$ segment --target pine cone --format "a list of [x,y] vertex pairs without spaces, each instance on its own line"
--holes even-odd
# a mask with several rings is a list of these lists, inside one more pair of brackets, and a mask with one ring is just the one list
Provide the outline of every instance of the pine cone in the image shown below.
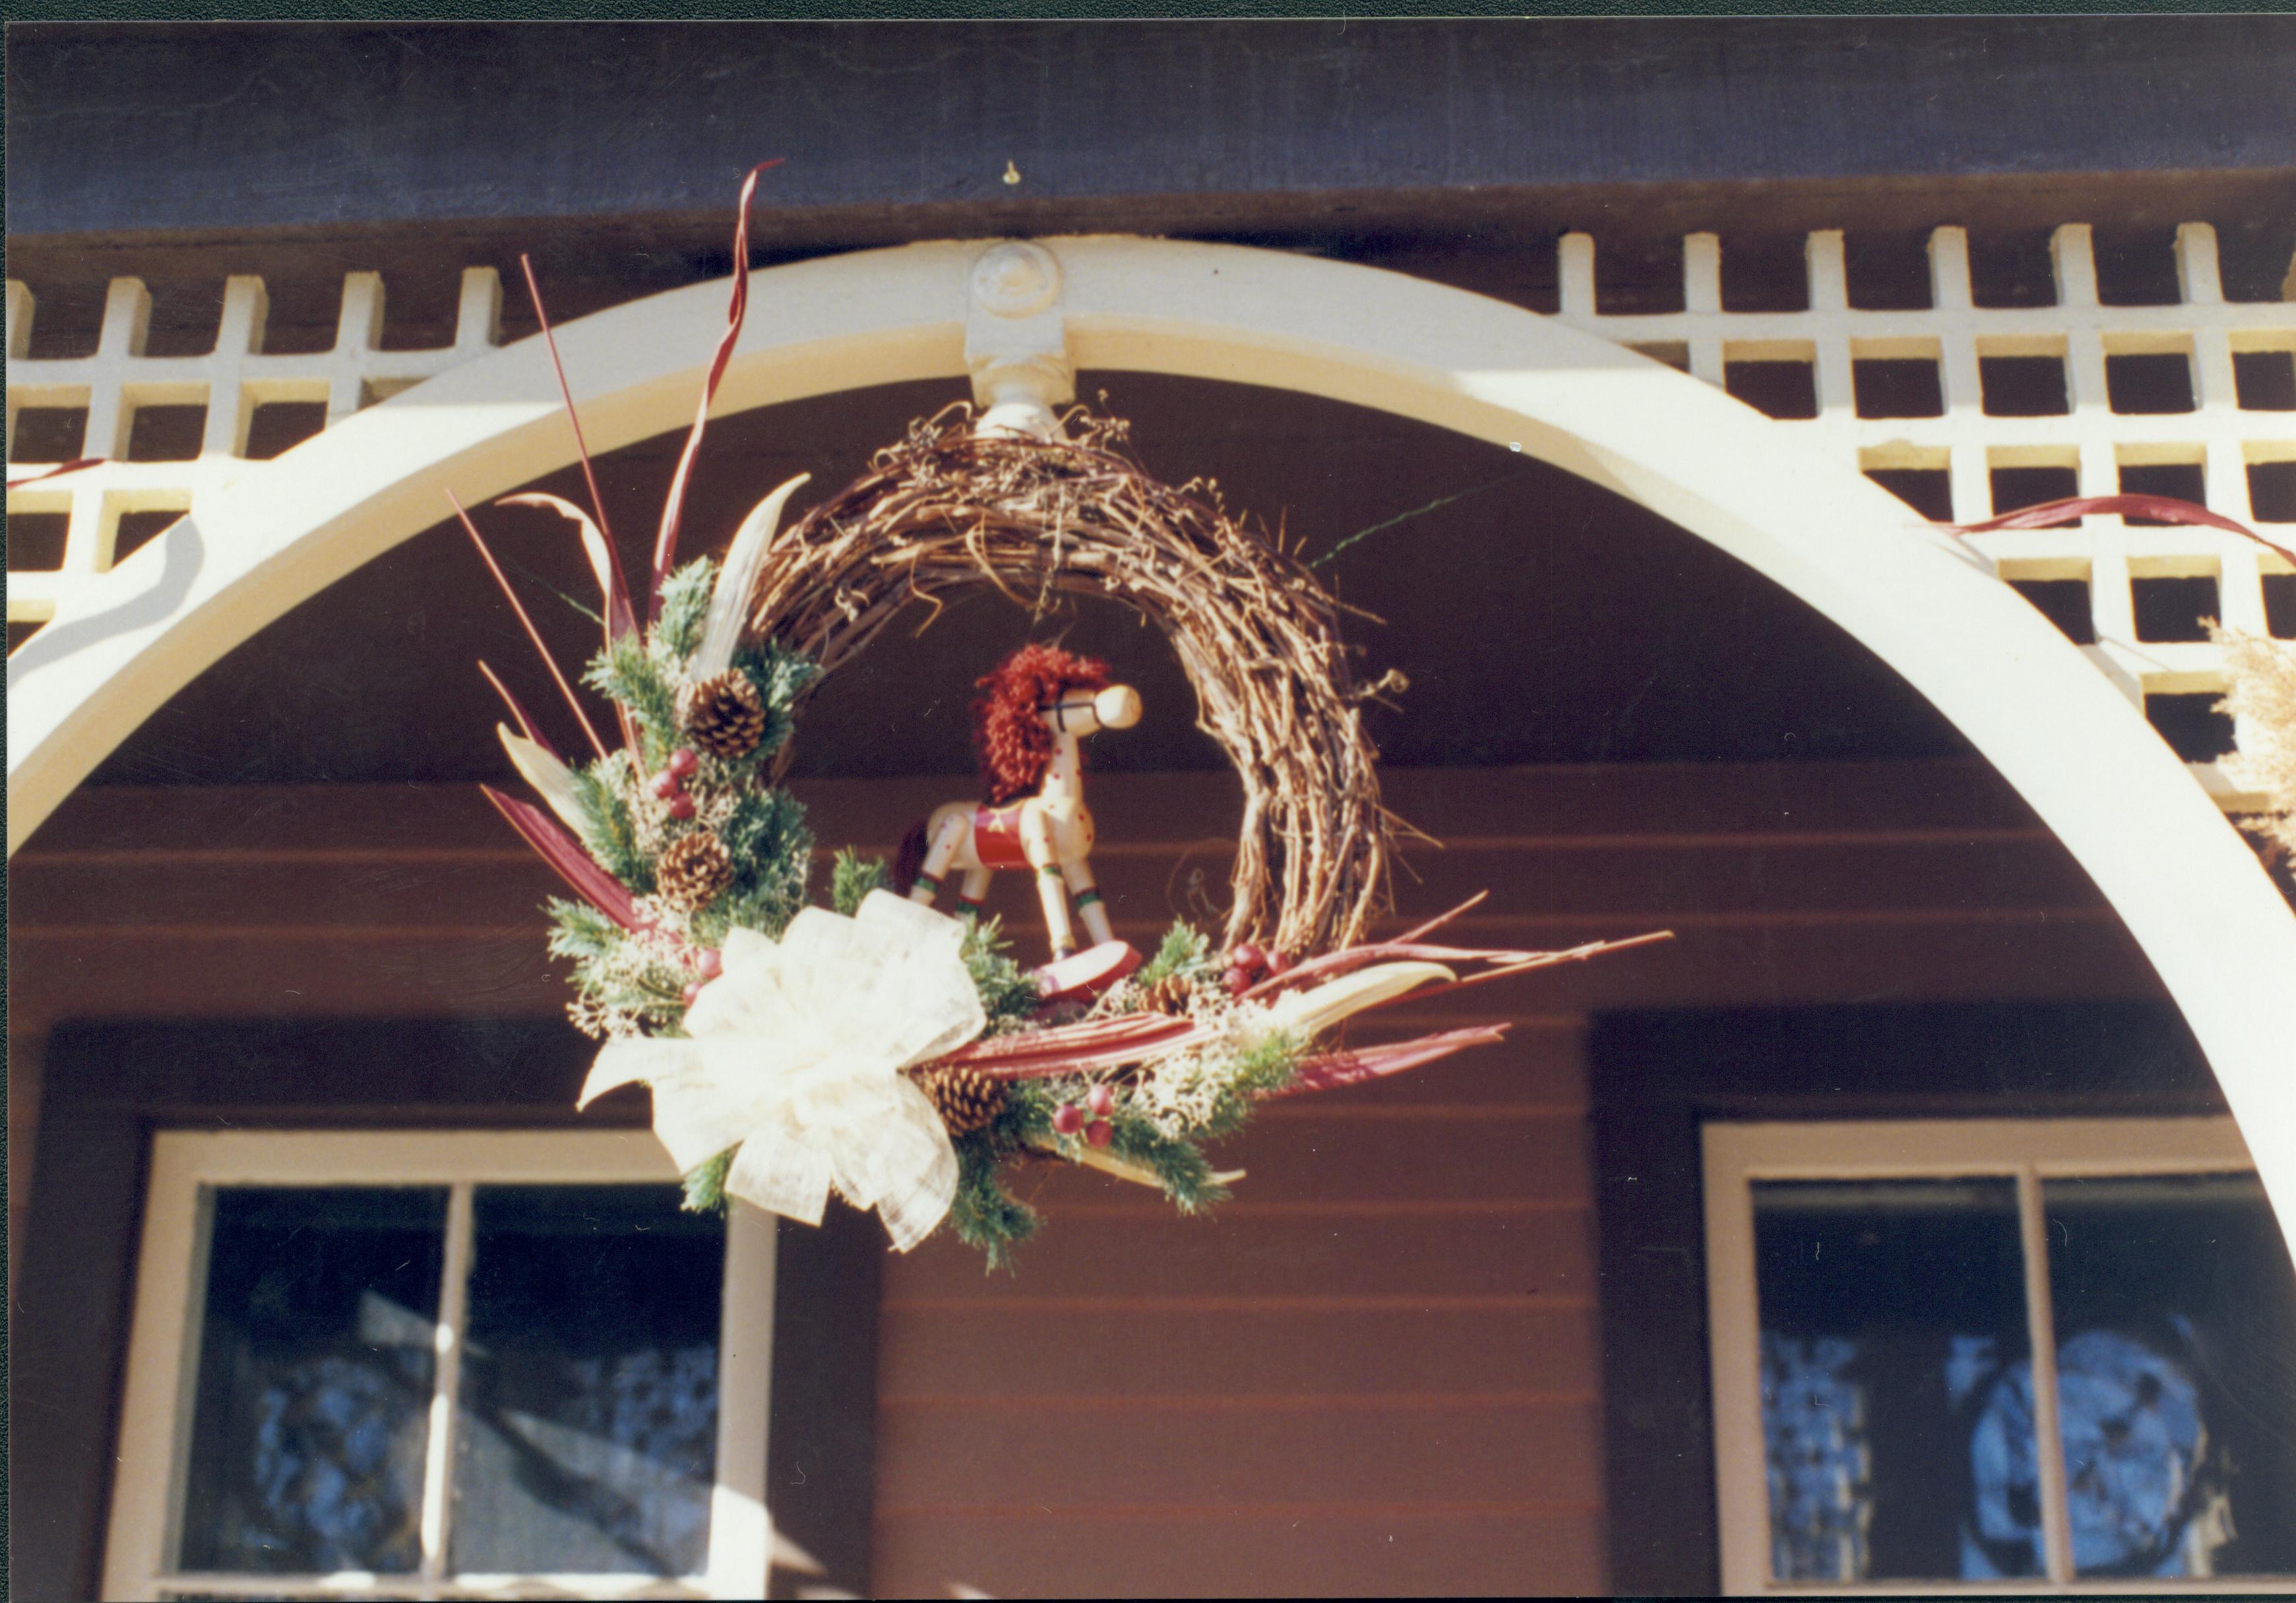
[[962,1137],[988,1126],[1003,1112],[1006,1099],[1004,1085],[978,1070],[956,1067],[926,1072],[916,1075],[916,1084],[927,1093],[952,1138]]
[[697,830],[673,841],[662,853],[656,868],[656,894],[674,906],[691,912],[706,905],[729,887],[734,877],[734,863],[724,845],[709,830]]
[[1181,976],[1169,975],[1152,982],[1139,990],[1139,1010],[1181,1016],[1188,1014],[1195,986]]
[[754,751],[766,727],[767,715],[764,699],[748,675],[736,667],[685,688],[680,698],[680,721],[693,746],[718,758],[733,761]]

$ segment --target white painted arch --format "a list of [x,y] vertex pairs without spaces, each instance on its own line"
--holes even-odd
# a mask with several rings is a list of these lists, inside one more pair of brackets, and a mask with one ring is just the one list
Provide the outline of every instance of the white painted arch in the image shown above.
[[[1064,281],[1058,315],[1075,365],[1228,380],[1308,392],[1405,415],[1537,455],[1630,497],[1733,554],[1827,614],[1923,691],[2007,778],[2078,857],[2149,955],[2208,1054],[2284,1220],[2296,1210],[2296,919],[2223,815],[2135,708],[2038,613],[1888,494],[1704,383],[1558,322],[1479,296],[1374,269],[1234,247],[1098,237],[1047,241]],[[119,741],[173,691],[274,617],[439,518],[446,489],[475,504],[570,462],[573,448],[541,342],[530,339],[441,373],[221,487],[10,660],[10,851]],[[942,241],[792,265],[753,274],[751,323],[720,392],[721,414],[882,382],[963,376],[976,243]],[[609,310],[561,330],[561,347],[593,450],[608,451],[676,426],[689,412],[724,318],[725,286],[708,282]]]

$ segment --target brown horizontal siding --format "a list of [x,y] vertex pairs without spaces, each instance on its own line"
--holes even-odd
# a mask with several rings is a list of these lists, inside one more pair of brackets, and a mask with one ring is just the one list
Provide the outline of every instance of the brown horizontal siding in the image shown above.
[[881,1332],[880,1396],[890,1404],[948,1397],[1001,1398],[1021,1409],[1036,1397],[1078,1395],[1255,1395],[1289,1392],[1577,1393],[1598,1385],[1590,1297],[1572,1296],[1552,1307],[1537,1296],[1457,1304],[1400,1296],[1366,1306],[1337,1296],[1324,1310],[1309,1299],[1283,1299],[1262,1305],[1223,1299],[1075,1301],[1013,1308],[940,1301],[904,1305],[905,1265],[891,1271]]
[[1583,1206],[1578,1202],[1487,1205],[1474,1209],[1384,1210],[1369,1206],[1276,1209],[1256,1200],[1258,1188],[1247,1181],[1242,1197],[1199,1221],[1176,1221],[1161,1213],[1091,1214],[1067,1207],[1026,1249],[1025,1272],[984,1284],[977,1255],[936,1251],[914,1253],[896,1278],[911,1305],[957,1298],[998,1305],[1046,1282],[1080,1297],[1136,1296],[1296,1298],[1320,1295],[1332,1286],[1377,1286],[1406,1298],[1448,1298],[1543,1295],[1587,1296],[1594,1286]]
[[43,1028],[59,1018],[128,1017],[167,1018],[529,1017],[555,1014],[565,1006],[565,986],[538,953],[539,924],[513,933],[480,936],[436,930],[381,940],[363,932],[145,928],[98,935],[11,928],[11,1007],[23,1006]]
[[[1988,770],[1964,764],[1398,772],[1387,785],[1396,809],[1452,846],[1412,846],[1396,879],[1398,904],[1415,919],[1488,889],[1490,898],[1454,928],[1460,939],[1547,948],[1670,927],[1674,945],[1520,981],[1507,1004],[1556,1016],[1614,1007],[1890,998],[2158,994],[2148,965],[2082,873]],[[539,945],[540,901],[561,887],[467,788],[342,787],[298,789],[87,789],[72,797],[12,864],[12,998],[20,1031],[62,1018],[137,1013],[163,1016],[549,1014],[564,994]],[[1121,933],[1145,944],[1181,912],[1223,895],[1235,789],[1226,775],[1097,777],[1092,789],[1104,844],[1096,861]],[[826,846],[850,839],[882,849],[913,817],[963,784],[932,779],[800,786]],[[1005,875],[994,893],[1024,952],[1037,939],[1029,887]]]
[[[1844,835],[1859,837],[1907,830],[2010,831],[2038,838],[2046,834],[2021,799],[1980,761],[1818,764],[1670,764],[1466,769],[1390,769],[1383,777],[1384,797],[1404,819],[1439,840]],[[176,852],[338,850],[356,855],[504,849],[504,825],[472,787],[347,786],[313,787],[94,787],[76,791],[27,843],[26,853],[126,850]],[[1220,846],[1231,839],[1241,802],[1230,775],[1210,773],[1092,776],[1089,794],[1108,850],[1145,842]],[[890,841],[933,806],[969,790],[964,777],[800,782],[791,787],[827,836]]]
[[[504,928],[228,924],[111,928],[11,921],[11,1001],[19,1030],[43,1030],[58,1018],[78,1017],[341,1017],[535,1016],[558,1013],[566,1000],[562,981],[543,953],[541,922]],[[1545,1015],[1625,1008],[1820,1003],[1882,1000],[2079,999],[2161,995],[2161,987],[2138,947],[2108,911],[2030,909],[1666,918],[1674,943],[1511,981],[1521,1005]],[[1549,949],[1639,933],[1659,920],[1645,915],[1579,915],[1566,919],[1464,920],[1450,933],[1461,940]],[[1152,941],[1163,921],[1119,920],[1119,934]],[[1042,936],[1018,920],[1011,928],[1024,957]],[[20,870],[20,880],[48,871],[35,862]]]
[[1517,1595],[1527,1590],[1559,1595],[1592,1595],[1607,1590],[1600,1509],[1584,1501],[1561,1506],[1480,1501],[1464,1509],[1384,1502],[1344,1509],[1327,1505],[1102,1509],[1086,1519],[1069,1510],[881,1510],[875,1562],[881,1595],[949,1596],[959,1587],[976,1587],[994,1595],[1187,1597],[1248,1595],[1350,1596]]
[[880,1409],[880,1509],[1068,1508],[1185,1503],[1282,1504],[1382,1501],[1400,1505],[1472,1503],[1503,1487],[1509,1497],[1536,1502],[1583,1501],[1600,1475],[1594,1396],[1466,1400],[1447,1407],[1408,1397],[1369,1406],[1262,1410],[1205,1407],[1126,1411],[903,1406]]
[[[2040,836],[1942,834],[1861,838],[1607,838],[1598,842],[1517,836],[1406,853],[1397,883],[1414,908],[1440,910],[1488,892],[1475,916],[1485,920],[1647,918],[1657,920],[1791,914],[1874,914],[1876,883],[1892,887],[1891,912],[2091,911],[2100,901],[2079,867]],[[295,851],[142,852],[59,850],[25,853],[24,866],[42,871],[19,893],[16,915],[45,926],[211,925],[233,909],[295,909],[298,923],[369,928],[518,927],[533,922],[537,899],[560,888],[549,871],[528,854],[488,850],[397,855]],[[1128,851],[1097,851],[1095,871],[1119,918],[1161,927],[1185,901],[1185,874],[1169,842],[1146,841]],[[1226,852],[1195,864],[1223,890],[1228,868]],[[1034,904],[1027,894],[1005,899],[1019,912]]]
[[[1218,1161],[1247,1170],[1249,1194],[1258,1201],[1573,1199],[1585,1195],[1587,1175],[1582,1121],[1578,1116],[1532,1112],[1439,1120],[1319,1119],[1308,1116],[1267,1121],[1214,1154]],[[1058,1198],[1078,1189],[1067,1170],[1048,1174],[1043,1185],[1048,1208],[1058,1211]]]

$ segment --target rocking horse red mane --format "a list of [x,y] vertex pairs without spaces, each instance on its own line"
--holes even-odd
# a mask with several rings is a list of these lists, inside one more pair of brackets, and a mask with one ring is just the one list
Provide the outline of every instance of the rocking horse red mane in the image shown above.
[[[1131,687],[1110,684],[1105,665],[1042,642],[1022,646],[976,684],[984,694],[973,705],[976,740],[989,791],[987,801],[947,803],[909,830],[893,871],[895,889],[930,907],[951,871],[965,874],[957,905],[960,914],[980,914],[992,872],[1004,868],[1034,870],[1052,948],[1052,963],[1037,972],[1039,991],[1046,999],[1097,993],[1141,966],[1140,953],[1117,939],[1088,864],[1095,828],[1082,798],[1080,737],[1101,729],[1128,729],[1140,718],[1141,699]],[[1070,916],[1070,897],[1095,945],[1079,954]]]
[[1105,663],[1073,655],[1054,645],[1031,642],[1010,655],[975,686],[985,693],[972,705],[977,748],[990,789],[989,802],[993,806],[1037,789],[1054,754],[1054,739],[1041,715],[1043,711],[1074,690],[1103,691],[1109,683]]

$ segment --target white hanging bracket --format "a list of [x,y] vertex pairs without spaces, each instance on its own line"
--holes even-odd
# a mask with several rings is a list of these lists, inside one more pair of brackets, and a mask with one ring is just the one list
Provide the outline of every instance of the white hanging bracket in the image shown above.
[[1025,241],[1003,241],[978,258],[970,275],[966,331],[966,359],[977,405],[982,410],[977,431],[1043,439],[1055,438],[1059,431],[1057,411],[1075,398],[1075,369],[1068,352],[1061,304],[1062,274],[1058,259],[1040,245]]

